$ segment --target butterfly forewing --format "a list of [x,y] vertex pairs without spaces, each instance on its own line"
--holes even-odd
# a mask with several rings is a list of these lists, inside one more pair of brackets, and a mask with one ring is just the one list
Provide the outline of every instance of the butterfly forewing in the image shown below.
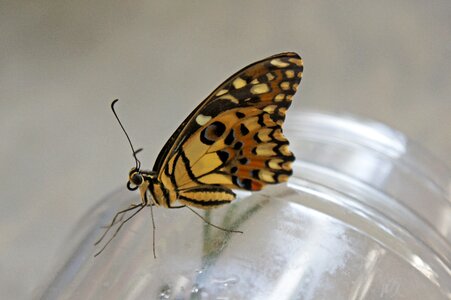
[[292,172],[290,163],[294,160],[294,156],[288,149],[288,142],[282,132],[282,125],[288,108],[302,78],[302,61],[296,53],[282,53],[255,63],[239,71],[222,84],[193,111],[170,138],[157,158],[154,169],[158,174],[158,178],[168,189],[173,190],[183,204],[205,208],[230,202],[236,197],[230,189],[260,190],[264,185],[277,183],[286,181]]

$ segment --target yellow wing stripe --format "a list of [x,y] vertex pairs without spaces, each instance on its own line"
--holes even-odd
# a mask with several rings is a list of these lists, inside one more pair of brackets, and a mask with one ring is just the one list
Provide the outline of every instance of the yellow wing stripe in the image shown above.
[[225,204],[230,202],[235,199],[236,195],[231,190],[222,187],[205,185],[201,185],[194,188],[184,190],[180,191],[179,196],[179,201],[183,204],[201,208],[209,208]]

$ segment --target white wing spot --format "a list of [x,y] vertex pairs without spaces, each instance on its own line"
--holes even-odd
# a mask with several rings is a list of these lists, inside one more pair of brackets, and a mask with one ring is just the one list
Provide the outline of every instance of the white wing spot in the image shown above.
[[288,60],[292,63],[296,64],[298,66],[303,66],[303,62],[302,59],[294,58],[289,58]]
[[222,89],[216,93],[216,96],[220,96],[225,94],[229,91],[226,89]]
[[276,159],[272,159],[268,161],[268,165],[271,169],[278,170],[283,168],[279,165],[284,162],[283,161],[283,160],[279,158],[274,158]]
[[284,100],[285,98],[285,94],[281,93],[277,95],[276,95],[274,99],[275,99],[275,102],[280,102]]
[[236,104],[240,103],[239,102],[239,100],[231,95],[230,94],[227,94],[220,96],[218,99],[228,100]]
[[263,83],[262,84],[258,84],[251,87],[250,92],[253,94],[260,94],[267,93],[269,90],[269,86],[267,84]]
[[233,85],[235,89],[239,89],[243,87],[247,84],[246,81],[239,77],[235,79],[232,83],[232,85]]
[[212,117],[211,116],[207,116],[200,114],[196,117],[196,123],[201,126],[205,125]]
[[274,177],[274,173],[270,171],[263,169],[259,171],[259,178],[263,181],[270,183],[271,183],[275,182]]
[[268,81],[272,81],[275,77],[273,74],[269,73],[267,73],[266,76],[268,80]]
[[274,59],[270,61],[271,64],[275,66],[280,68],[284,68],[290,65],[289,64],[289,63],[281,61],[280,59]]
[[274,113],[274,112],[277,107],[276,105],[270,105],[266,106],[263,110],[266,112],[271,114]]

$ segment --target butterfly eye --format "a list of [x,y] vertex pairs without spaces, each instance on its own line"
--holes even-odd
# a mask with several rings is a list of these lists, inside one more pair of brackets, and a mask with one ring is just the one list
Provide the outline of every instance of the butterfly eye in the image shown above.
[[137,186],[139,186],[143,181],[142,175],[138,173],[134,173],[131,177],[130,179],[131,183],[132,183]]

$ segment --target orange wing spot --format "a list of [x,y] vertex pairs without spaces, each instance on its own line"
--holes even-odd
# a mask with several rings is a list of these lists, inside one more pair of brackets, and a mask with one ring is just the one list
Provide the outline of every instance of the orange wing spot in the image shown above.
[[287,70],[285,73],[287,78],[293,78],[294,76],[295,75],[293,70]]
[[259,160],[254,158],[245,166],[241,166],[244,167],[250,170],[257,169],[261,169],[266,167],[266,159],[262,160]]
[[251,190],[256,191],[258,191],[262,189],[263,186],[264,185],[256,181],[252,180],[251,186]]
[[250,169],[246,168],[239,168],[237,172],[234,175],[240,178],[252,178],[251,174],[250,173]]

